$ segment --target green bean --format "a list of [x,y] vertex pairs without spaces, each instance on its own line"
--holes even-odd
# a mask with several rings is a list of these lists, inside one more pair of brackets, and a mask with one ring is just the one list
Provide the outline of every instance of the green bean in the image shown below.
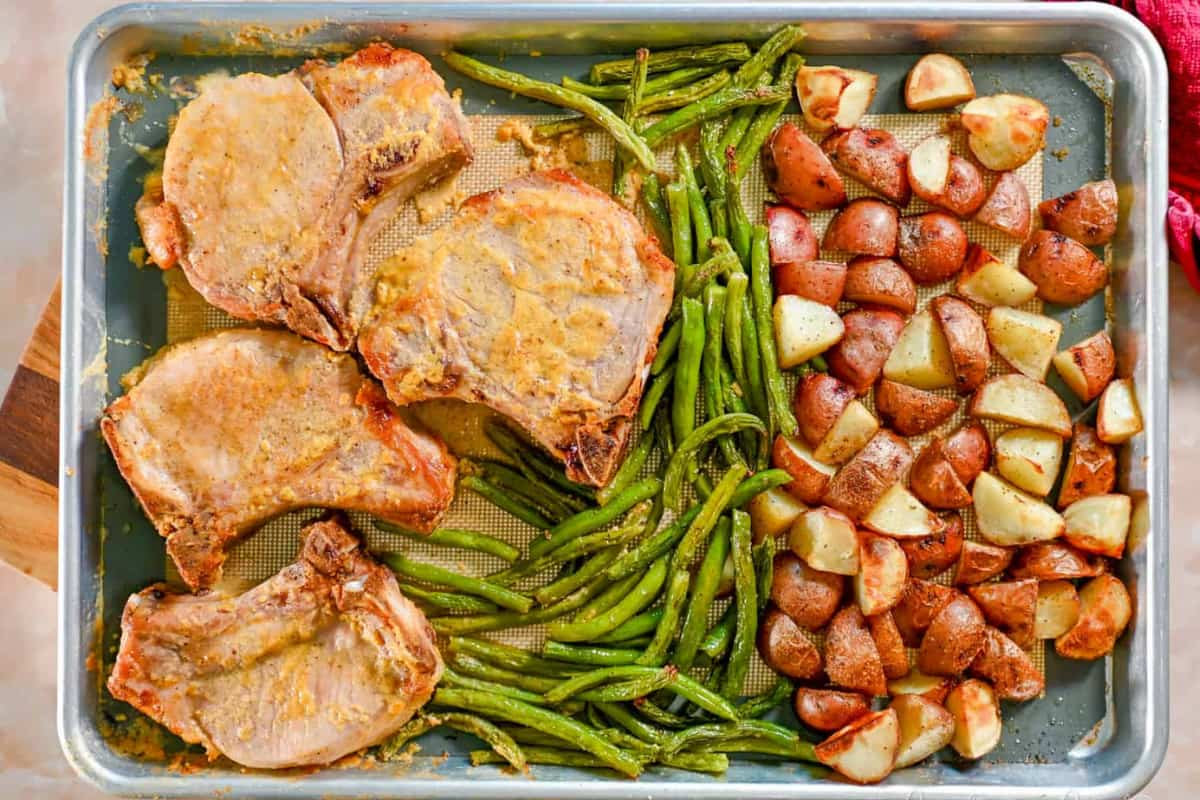
[[662,670],[658,668],[639,665],[619,665],[601,668],[582,673],[558,684],[544,693],[544,700],[551,704],[558,704],[579,693],[612,681],[630,678],[639,678],[659,674]]
[[679,673],[670,688],[680,696],[712,714],[727,720],[738,720],[736,707],[726,699],[683,673]]
[[753,232],[751,267],[751,291],[758,333],[764,383],[769,403],[779,431],[788,436],[794,435],[798,428],[797,423],[792,411],[778,360],[771,306],[770,259],[769,255],[768,232],[765,226],[755,225]]
[[400,589],[403,594],[408,597],[426,604],[438,610],[453,613],[489,613],[497,610],[498,606],[486,600],[472,596],[453,593],[433,591],[405,583],[400,583]]
[[472,735],[489,745],[494,753],[515,768],[524,769],[526,760],[522,750],[510,736],[493,723],[474,715],[456,712],[443,712],[436,715],[441,724]]
[[583,623],[597,618],[614,607],[635,588],[644,576],[645,572],[635,572],[613,583],[584,607],[571,619],[571,623]]
[[636,663],[653,666],[661,666],[666,663],[668,654],[678,629],[683,606],[687,599],[691,576],[689,570],[676,568],[672,573],[663,605],[663,617],[650,644],[638,658]]
[[745,208],[740,186],[736,173],[736,163],[731,157],[727,165],[728,182],[726,204],[729,218],[730,240],[743,264],[750,264],[753,229]]
[[386,564],[397,573],[412,579],[433,584],[448,586],[462,592],[486,598],[500,606],[521,612],[529,611],[533,603],[531,598],[487,581],[463,575],[453,570],[433,565],[414,561],[400,553],[389,553],[382,556]]
[[640,474],[653,448],[653,437],[646,436],[640,438],[627,453],[620,467],[608,484],[597,492],[597,501],[604,506],[609,500],[629,486]]
[[664,459],[669,459],[670,454],[674,452],[674,438],[671,431],[670,409],[665,407],[659,409],[655,414],[652,423],[652,431],[655,438],[657,448],[662,455]]
[[656,235],[660,242],[671,242],[671,227],[668,213],[658,176],[655,172],[648,172],[643,179],[641,195],[647,214],[655,230]]
[[609,766],[631,777],[636,777],[641,771],[641,765],[631,756],[597,735],[590,728],[562,715],[534,705],[503,697],[497,697],[481,692],[467,690],[439,688],[433,698],[433,704],[459,707],[535,728],[560,737],[571,742],[601,759]]
[[544,693],[560,683],[558,679],[524,673],[488,664],[472,656],[456,652],[453,658],[453,663],[457,671],[466,676],[489,681],[503,685],[507,685],[527,691]]
[[721,580],[723,569],[729,550],[729,522],[723,517],[718,524],[698,571],[689,600],[688,611],[672,661],[683,671],[691,668],[706,631],[707,617]]
[[[736,147],[735,158],[735,171],[739,178],[744,177],[752,161],[757,158],[764,143],[773,130],[789,101],[785,101],[759,108],[741,140]],[[788,53],[784,60],[776,85],[790,88],[794,82],[796,73],[805,60],[796,53]]]
[[695,259],[699,264],[707,261],[711,255],[711,248],[709,243],[712,238],[712,226],[687,145],[681,142],[676,145],[675,158],[677,180],[681,180],[687,192],[691,220],[694,232],[695,252]]
[[753,556],[757,581],[757,604],[759,612],[763,611],[769,602],[773,584],[774,560],[777,546],[774,538],[766,537],[753,551]]
[[809,362],[814,370],[827,373],[829,368],[827,362],[822,355],[819,354],[812,357]]
[[685,184],[677,180],[666,185],[665,192],[672,233],[672,252],[676,267],[676,287],[681,287],[690,273],[688,269],[694,262],[694,248],[689,201]]
[[673,396],[671,408],[672,433],[676,442],[680,442],[696,428],[696,405],[704,340],[704,328],[703,307],[700,302],[691,298],[684,298],[682,307],[683,332],[681,338],[673,388]]
[[601,575],[552,605],[530,611],[526,613],[507,611],[470,616],[431,619],[431,624],[436,632],[444,636],[469,634],[542,624],[562,617],[582,607],[608,587],[608,580]]
[[689,85],[663,91],[645,98],[640,110],[647,115],[681,107],[700,101],[729,86],[733,78],[729,71],[722,70],[699,80]]
[[791,92],[772,87],[741,88],[731,85],[694,103],[678,109],[654,123],[640,134],[650,148],[657,147],[670,137],[704,121],[720,117],[734,109],[749,106],[769,105],[788,99]]
[[607,567],[613,563],[620,554],[620,548],[612,547],[594,554],[575,572],[564,576],[534,591],[533,595],[538,602],[547,606],[569,595],[602,573]]
[[672,569],[686,569],[693,561],[698,550],[708,539],[746,472],[745,468],[739,465],[735,465],[728,468],[709,497],[703,504],[701,513],[695,519],[677,545],[672,557]]
[[736,616],[735,606],[731,604],[718,622],[709,630],[700,646],[700,650],[714,660],[718,659],[722,656],[732,640]]
[[421,714],[411,719],[379,745],[376,758],[383,761],[390,761],[396,758],[401,748],[411,740],[424,734],[438,726],[439,722],[436,718]]
[[[725,197],[725,183],[724,152],[720,145],[721,127],[717,120],[708,120],[701,124],[698,149],[698,161],[710,199],[723,202]],[[715,223],[717,215],[712,215]]]
[[476,493],[503,510],[534,527],[545,530],[553,527],[553,523],[538,510],[527,504],[514,498],[489,482],[474,476],[460,477],[460,485]]
[[608,644],[637,638],[653,632],[657,627],[663,615],[663,608],[657,608],[642,613],[633,617],[614,630],[594,640],[596,644]]
[[455,636],[449,639],[449,648],[451,653],[468,655],[510,670],[551,677],[561,677],[573,675],[576,670],[541,658],[529,651],[489,640]]
[[[719,723],[701,724],[676,733],[662,746],[665,753],[677,752],[685,748],[706,745],[718,751],[723,741],[732,740],[758,739],[780,748],[794,748],[799,742],[799,736],[792,731],[777,724],[761,720],[750,719]],[[815,760],[810,752],[808,760]]]
[[657,761],[665,766],[689,771],[721,774],[727,771],[729,766],[728,757],[722,753],[681,752],[669,755],[660,754]]
[[803,741],[797,736],[794,743],[789,746],[783,746],[757,738],[733,738],[725,740],[716,745],[721,751],[728,753],[745,753],[770,755],[793,760],[814,761],[813,745]]
[[578,694],[578,699],[592,704],[600,702],[623,702],[650,695],[671,684],[672,676],[666,669],[655,675],[611,684]]
[[594,500],[595,493],[592,488],[572,481],[566,477],[561,464],[550,460],[541,450],[501,423],[491,422],[485,428],[485,432],[490,441],[516,463],[529,470],[545,481],[590,502]]
[[729,231],[728,220],[724,198],[710,200],[708,205],[710,218],[713,224],[714,236],[726,239],[729,237]]
[[[726,412],[721,371],[723,352],[724,313],[726,306],[726,288],[711,283],[705,290],[704,296],[706,331],[706,340],[702,360],[705,411],[708,418],[717,418]],[[722,437],[717,441],[727,465],[746,465],[732,437]]]
[[748,699],[738,707],[739,716],[744,719],[748,719],[761,717],[789,699],[794,689],[792,682],[786,677],[780,676],[772,687],[763,692]]
[[509,586],[525,577],[538,574],[553,566],[615,546],[619,548],[642,535],[644,523],[650,512],[650,501],[643,501],[630,511],[627,519],[617,527],[577,537],[566,542],[559,547],[535,557],[519,561],[506,569],[487,576],[486,580],[500,585]]
[[757,630],[758,610],[755,569],[751,552],[751,535],[749,515],[736,509],[732,514],[731,543],[735,580],[736,625],[733,644],[722,688],[722,695],[729,700],[740,696],[754,651]]
[[536,139],[550,139],[567,134],[578,134],[596,128],[596,123],[589,118],[581,116],[575,116],[538,124],[533,127],[533,133]]
[[656,724],[668,728],[684,728],[690,724],[687,719],[663,709],[649,698],[643,697],[633,701],[634,708],[645,717]]
[[538,556],[560,547],[566,542],[579,536],[597,530],[614,521],[637,504],[658,494],[662,486],[661,481],[654,477],[648,477],[638,481],[614,496],[605,505],[583,511],[565,520],[551,529],[546,538],[534,539],[529,548],[529,555]]
[[760,419],[752,414],[740,413],[729,413],[708,421],[690,433],[678,444],[668,463],[663,481],[664,501],[668,507],[678,509],[680,503],[683,480],[693,465],[701,448],[716,437],[727,435],[746,429],[751,429],[765,435],[765,427]]
[[[649,55],[648,68],[651,73],[667,72],[683,68],[715,66],[744,62],[751,57],[750,47],[741,42],[691,46],[670,50],[659,51]],[[592,84],[602,84],[628,80],[633,71],[633,60],[628,58],[592,64],[589,77]]]
[[[681,68],[647,79],[645,86],[645,95],[650,96],[657,93],[687,85],[723,69],[720,65]],[[602,85],[595,85],[564,76],[560,82],[562,86],[598,100],[625,100],[629,93],[629,85],[617,83]]]
[[789,25],[780,28],[747,60],[739,67],[734,76],[735,85],[745,87],[755,85],[761,76],[770,71],[776,61],[798,44],[805,37],[802,27]]
[[458,52],[449,52],[443,56],[445,63],[453,69],[478,81],[525,96],[574,110],[586,116],[608,131],[618,146],[628,152],[647,170],[654,169],[655,161],[653,151],[638,134],[618,116],[599,102],[573,91],[545,82],[489,65]]
[[629,593],[610,609],[595,618],[579,622],[556,621],[548,625],[547,633],[550,638],[561,641],[572,642],[587,641],[609,632],[654,602],[665,581],[667,572],[667,558],[661,557],[653,563],[645,574]]
[[675,296],[668,318],[677,317],[681,310],[683,299],[687,297],[695,298],[701,296],[702,292],[718,276],[732,273],[740,269],[740,262],[726,240],[713,237],[712,241],[721,251],[696,267],[686,283]]
[[669,326],[659,341],[655,357],[652,362],[650,371],[651,375],[658,375],[664,372],[673,362],[682,333],[682,322],[677,320]]
[[748,390],[749,384],[743,353],[742,332],[742,321],[743,305],[749,280],[747,275],[741,272],[735,272],[729,276],[726,285],[726,305],[725,322],[723,330],[726,348],[733,371],[738,383],[744,391]]
[[529,691],[501,683],[462,675],[447,667],[443,674],[441,685],[482,691],[519,700],[536,705],[546,704],[541,693]]
[[[677,364],[671,363],[663,372],[653,378],[643,397],[642,404],[639,410],[639,424],[643,432],[648,431],[653,421],[654,415],[664,395],[672,388]],[[653,436],[643,435],[653,441]]]
[[660,744],[666,741],[670,734],[645,722],[632,713],[623,705],[615,703],[602,703],[595,704],[603,714],[644,742],[651,744]]
[[561,500],[554,490],[531,480],[521,473],[497,462],[474,462],[465,460],[459,464],[464,474],[471,474],[474,469],[490,484],[508,492],[509,494],[533,507],[538,508],[549,518],[559,522],[579,510]]
[[519,550],[505,542],[483,533],[463,529],[447,528],[440,528],[428,534],[423,534],[380,519],[372,519],[372,524],[379,530],[398,534],[410,539],[458,549],[471,550],[489,554],[511,563],[519,557]]
[[722,662],[711,665],[703,685],[711,691],[718,692],[723,684],[724,677],[727,666],[727,662]]
[[[627,95],[624,100],[621,118],[635,133],[640,129],[637,120],[641,110],[647,77],[647,63],[649,52],[646,48],[639,48],[635,54],[633,71],[630,78]],[[623,199],[626,195],[629,170],[629,164],[620,148],[615,148],[613,164],[613,196]]]
[[543,653],[546,657],[574,664],[591,665],[622,665],[635,663],[640,654],[637,650],[629,650],[606,648],[592,645],[580,646],[574,646],[555,641],[549,640],[543,644]]

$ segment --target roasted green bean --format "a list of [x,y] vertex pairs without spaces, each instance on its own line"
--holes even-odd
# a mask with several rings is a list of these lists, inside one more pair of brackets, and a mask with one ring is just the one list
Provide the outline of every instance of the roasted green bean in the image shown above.
[[636,663],[653,666],[661,666],[666,663],[668,654],[677,632],[684,603],[686,603],[691,576],[686,568],[675,568],[672,573],[663,605],[663,616],[650,644],[642,654],[636,659]]
[[[699,388],[701,363],[704,346],[704,313],[702,304],[697,300],[685,297],[682,302],[683,333],[680,340],[675,377],[673,383],[673,397],[671,407],[672,432],[676,442],[682,442],[696,427],[696,405]],[[668,493],[667,506],[674,506]]]
[[689,203],[686,186],[678,179],[665,186],[665,192],[672,233],[672,252],[676,267],[675,283],[677,288],[681,288],[690,274],[689,268],[694,262],[694,242]]
[[454,593],[433,591],[407,583],[400,583],[400,590],[405,596],[426,604],[438,610],[453,613],[488,613],[498,610],[498,605],[478,597]]
[[475,715],[458,712],[441,712],[436,714],[436,719],[443,725],[472,735],[489,745],[495,754],[515,768],[524,769],[526,762],[523,752],[510,735],[489,721]]
[[496,506],[532,526],[544,530],[550,529],[555,524],[531,505],[517,499],[485,480],[475,476],[460,477],[460,485],[478,494]]
[[462,653],[454,653],[452,662],[456,671],[467,676],[533,692],[546,692],[558,684],[561,680],[507,669],[486,663],[472,656]]
[[753,228],[751,267],[751,290],[759,344],[764,385],[775,428],[786,436],[793,436],[798,428],[790,403],[778,360],[772,312],[772,291],[770,279],[770,264],[768,232],[765,226],[757,225]]
[[568,541],[582,535],[599,529],[611,523],[642,501],[654,497],[660,491],[662,484],[657,478],[649,477],[640,480],[613,496],[605,505],[583,511],[565,520],[551,529],[545,538],[534,539],[529,548],[529,556],[537,556],[553,551]]
[[682,107],[699,101],[730,85],[733,76],[728,70],[722,70],[701,79],[689,85],[666,90],[645,98],[641,108],[645,115]]
[[[741,64],[751,58],[752,54],[748,45],[739,42],[684,47],[651,53],[648,63],[650,73],[660,73],[686,68],[721,66],[729,64]],[[592,84],[602,84],[628,80],[633,70],[633,61],[630,57],[593,64],[590,70],[589,79]]]
[[485,534],[469,530],[450,528],[439,528],[428,534],[423,534],[380,519],[372,519],[372,523],[377,529],[398,534],[410,539],[437,545],[486,553],[511,563],[519,558],[519,550],[505,542]]
[[731,110],[747,106],[769,105],[788,99],[791,93],[774,87],[743,88],[732,85],[687,106],[678,109],[641,132],[642,139],[652,148],[661,144],[670,137],[704,121],[722,116]]
[[533,603],[531,598],[496,584],[466,575],[435,565],[417,562],[400,553],[389,553],[382,556],[386,564],[397,573],[414,580],[439,585],[448,586],[462,592],[485,598],[502,607],[521,612],[529,611]]
[[586,584],[599,575],[620,556],[620,548],[612,547],[594,554],[577,571],[557,579],[533,592],[534,598],[543,605],[547,606],[566,597]]
[[682,335],[682,320],[677,320],[668,327],[658,343],[655,357],[651,365],[650,374],[656,376],[664,372],[674,361],[680,339]]
[[449,648],[451,653],[468,655],[507,669],[552,677],[566,677],[578,671],[568,666],[551,662],[525,650],[489,640],[454,636],[449,639]]
[[684,671],[691,668],[706,631],[708,614],[720,584],[725,561],[729,552],[730,541],[729,522],[723,517],[716,527],[694,581],[688,604],[688,610],[676,649],[672,657],[672,662]]
[[628,452],[619,468],[608,484],[597,492],[597,500],[602,506],[630,485],[638,478],[653,448],[653,438],[648,436],[643,436]]
[[681,142],[676,145],[675,158],[677,179],[682,180],[687,193],[694,236],[695,261],[702,264],[710,258],[711,254],[712,225],[702,191],[701,191],[687,145]]
[[648,216],[655,230],[655,234],[661,243],[671,243],[671,228],[669,214],[663,195],[663,191],[657,174],[649,171],[642,180],[641,196]]
[[663,616],[663,608],[657,608],[634,616],[614,630],[594,640],[598,644],[607,644],[634,639],[652,633],[657,627]]
[[617,649],[588,645],[570,645],[548,639],[543,646],[543,654],[548,658],[579,665],[608,666],[634,664],[642,653],[636,650]]
[[[721,70],[723,66],[717,65],[685,67],[661,74],[647,80],[644,92],[647,97],[668,90],[688,85],[698,80]],[[598,100],[624,100],[628,97],[630,88],[628,83],[612,83],[605,85],[596,85],[564,76],[560,82],[562,86]]]
[[[758,108],[751,123],[737,145],[735,153],[735,171],[739,179],[746,174],[751,163],[759,157],[760,150],[771,133],[787,105],[787,100],[778,103]],[[797,54],[788,52],[775,85],[789,88],[793,85],[796,74],[804,60]]]
[[609,632],[654,602],[665,581],[668,567],[666,557],[661,557],[651,565],[649,569],[629,593],[610,609],[595,618],[580,622],[558,620],[549,624],[547,629],[548,637],[560,641],[571,642],[588,641]]
[[671,363],[664,371],[653,377],[643,397],[641,406],[639,410],[639,423],[644,437],[653,441],[653,437],[644,432],[649,431],[653,422],[654,416],[663,397],[673,386],[674,378],[677,367],[676,363]]
[[766,429],[761,420],[752,414],[740,413],[729,413],[708,421],[690,433],[678,443],[668,462],[662,485],[665,505],[670,508],[679,509],[683,482],[693,468],[700,449],[716,437],[732,434],[747,429],[754,430],[765,436]]
[[749,698],[738,707],[739,716],[744,719],[749,719],[761,717],[788,700],[792,694],[795,687],[787,677],[779,676],[772,687],[761,693]]
[[735,509],[732,513],[731,540],[731,553],[734,565],[736,622],[734,639],[723,682],[722,695],[728,699],[734,699],[740,696],[754,651],[757,631],[758,611],[756,577],[751,550],[751,533],[749,515]]

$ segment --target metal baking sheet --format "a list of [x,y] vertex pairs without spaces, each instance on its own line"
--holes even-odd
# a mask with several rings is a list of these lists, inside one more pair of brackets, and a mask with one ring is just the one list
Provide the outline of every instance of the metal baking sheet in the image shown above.
[[[66,756],[87,777],[112,793],[188,797],[217,793],[258,796],[501,797],[769,796],[774,797],[1119,797],[1134,793],[1157,769],[1166,745],[1166,401],[1165,248],[1161,235],[1165,193],[1165,66],[1149,34],[1131,18],[1102,5],[944,3],[927,6],[861,3],[822,7],[796,3],[657,3],[652,5],[596,2],[543,4],[425,3],[398,5],[261,4],[122,7],[101,17],[81,34],[71,60],[65,229],[61,508],[59,729]],[[135,756],[113,748],[103,734],[124,714],[102,689],[126,596],[163,575],[162,544],[125,489],[96,433],[96,418],[125,371],[167,340],[167,289],[158,270],[135,268],[128,249],[138,243],[130,212],[147,165],[144,149],[163,143],[169,107],[148,103],[138,112],[97,118],[115,66],[137,52],[155,51],[153,72],[182,83],[214,70],[279,72],[312,55],[333,55],[377,37],[426,53],[452,88],[462,87],[468,114],[546,114],[548,107],[463,80],[440,64],[435,54],[450,45],[485,54],[504,54],[509,67],[551,79],[582,72],[595,55],[707,40],[758,39],[782,22],[803,22],[809,35],[803,49],[827,62],[867,68],[881,76],[874,113],[902,112],[899,87],[916,53],[935,49],[964,54],[981,94],[1012,89],[1038,95],[1063,121],[1048,132],[1042,194],[1052,196],[1110,172],[1121,190],[1122,226],[1109,254],[1114,273],[1109,312],[1121,370],[1136,380],[1148,431],[1122,454],[1122,487],[1139,498],[1137,543],[1123,564],[1138,603],[1135,623],[1111,659],[1086,665],[1048,657],[1046,699],[1005,709],[1005,742],[981,764],[948,762],[899,771],[879,787],[855,787],[829,780],[808,765],[738,759],[721,778],[655,768],[635,783],[593,771],[535,766],[534,779],[467,765],[468,736],[425,738],[423,751],[406,764],[341,766],[311,774],[248,772],[221,761],[199,770],[171,768],[172,750]],[[1101,325],[1107,309],[1099,297],[1080,312],[1047,309],[1065,322],[1064,345]]]

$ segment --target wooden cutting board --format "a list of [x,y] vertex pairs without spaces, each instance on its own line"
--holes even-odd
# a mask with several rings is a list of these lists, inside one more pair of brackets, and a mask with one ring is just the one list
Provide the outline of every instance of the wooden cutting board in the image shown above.
[[60,316],[61,286],[56,286],[21,357],[10,386],[0,406],[0,559],[55,589],[57,580],[57,495],[58,473]]

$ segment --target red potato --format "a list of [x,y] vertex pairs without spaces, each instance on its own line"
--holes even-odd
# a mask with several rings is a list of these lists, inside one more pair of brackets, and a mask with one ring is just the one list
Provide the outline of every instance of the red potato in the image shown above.
[[777,609],[771,608],[764,615],[757,632],[757,647],[764,661],[774,670],[789,677],[802,680],[816,678],[822,671],[822,661],[820,652],[803,631],[790,617]]
[[896,207],[875,198],[858,198],[836,213],[825,232],[822,242],[824,249],[844,251],[857,255],[888,257],[895,255],[897,250],[898,225],[899,215]]
[[1143,422],[1133,382],[1127,378],[1122,378],[1110,382],[1101,395],[1098,407],[1096,429],[1098,437],[1104,442],[1110,444],[1122,444],[1143,430]]
[[838,208],[847,201],[842,179],[825,153],[795,123],[785,122],[775,130],[764,146],[763,161],[764,174],[773,191],[783,200],[798,209],[814,211]]
[[834,310],[828,306],[796,295],[785,294],[777,297],[772,309],[772,319],[777,349],[778,364],[783,369],[790,369],[826,351],[840,340],[844,331],[842,320]]
[[1038,287],[1038,297],[1045,301],[1065,305],[1077,305],[1103,289],[1108,283],[1108,269],[1088,248],[1061,234],[1047,230],[1039,230],[1022,246],[1019,256],[1018,269]]
[[954,679],[943,676],[932,676],[924,674],[914,666],[905,677],[888,682],[888,691],[891,696],[896,697],[911,695],[920,697],[937,704],[942,704],[955,683]]
[[1028,653],[1002,632],[989,625],[985,630],[984,646],[969,667],[970,674],[991,683],[998,699],[1021,702],[1031,700],[1039,696],[1045,690],[1045,680]]
[[916,436],[934,429],[951,417],[959,406],[954,399],[941,396],[935,393],[883,379],[876,386],[874,398],[877,411],[885,424],[905,436]]
[[878,651],[866,625],[866,620],[857,606],[851,604],[835,614],[828,627],[825,640],[825,671],[832,684],[848,689],[865,693],[871,696],[879,696],[886,693],[886,681]]
[[880,309],[857,309],[842,315],[843,333],[841,340],[825,354],[830,373],[847,383],[860,395],[866,392],[880,374],[905,324],[903,317],[893,311]]
[[971,420],[966,422],[944,441],[945,456],[964,485],[969,486],[986,467],[991,455],[991,443],[986,429],[979,421]]
[[887,612],[897,604],[904,590],[908,576],[907,558],[896,541],[886,536],[875,535],[864,531],[860,535],[860,570],[854,579],[855,593],[859,607],[866,617]]
[[978,607],[967,597],[959,595],[946,604],[933,619],[923,637],[917,654],[917,664],[923,673],[948,676],[961,675],[985,646],[985,621]]
[[843,295],[844,300],[891,309],[903,314],[912,314],[916,305],[916,286],[908,272],[891,258],[861,256],[853,259],[848,263]]
[[906,645],[913,647],[919,646],[923,635],[939,612],[961,593],[948,586],[910,577],[898,605],[890,611]]
[[897,713],[901,732],[896,767],[900,768],[916,764],[949,744],[954,735],[954,721],[952,715],[939,704],[916,694],[898,696],[890,706]]
[[962,219],[969,217],[980,209],[986,200],[988,194],[982,174],[973,162],[953,154],[950,159],[950,171],[945,191],[936,203]]
[[942,295],[933,299],[930,308],[946,340],[955,374],[955,388],[961,393],[973,392],[985,379],[990,359],[988,336],[983,320],[966,302],[949,295]]
[[773,267],[771,271],[773,284],[777,295],[797,295],[831,307],[836,306],[842,297],[847,271],[846,264],[839,262],[813,260],[799,262],[783,263]]
[[794,698],[794,710],[801,722],[813,729],[825,732],[835,731],[848,725],[870,712],[870,700],[860,693],[828,689],[802,687],[797,688]]
[[758,494],[748,502],[747,507],[751,522],[753,544],[757,545],[767,538],[773,539],[786,532],[798,517],[807,509],[803,503],[782,487],[774,487]]
[[1010,568],[1010,575],[1016,579],[1034,578],[1042,581],[1069,580],[1092,577],[1102,574],[1106,568],[1103,557],[1086,554],[1063,542],[1052,541],[1035,543],[1019,548]]
[[867,624],[873,640],[880,655],[881,663],[886,677],[890,680],[901,678],[909,672],[909,662],[903,639],[889,610],[867,617]]
[[867,516],[885,493],[898,482],[902,481],[912,464],[913,456],[911,448],[906,441],[887,429],[880,429],[875,435],[834,477],[830,483],[824,498],[826,504],[856,520],[860,520]]
[[1055,355],[1052,360],[1056,370],[1068,386],[1084,403],[1088,403],[1100,395],[1112,379],[1115,371],[1115,353],[1111,339],[1105,331],[1100,331],[1093,335]]
[[1080,609],[1075,625],[1068,631],[1055,640],[1055,650],[1061,656],[1075,659],[1094,660],[1110,653],[1131,619],[1133,611],[1131,598],[1124,584],[1117,578],[1109,574],[1102,574],[1092,579],[1079,591]]
[[[768,206],[765,212],[769,235],[769,247],[771,264],[775,266],[812,261],[819,257],[819,249],[817,239],[807,216],[803,212],[786,205],[778,204]],[[798,293],[780,289],[779,293]]]
[[927,537],[897,540],[907,558],[910,576],[927,580],[936,577],[957,563],[964,543],[964,530],[961,518],[958,514],[951,514],[944,518],[945,525],[940,531]]
[[836,471],[836,466],[827,465],[817,460],[808,446],[799,439],[782,435],[777,436],[772,449],[772,465],[787,472],[793,479],[784,487],[793,496],[803,503],[814,504],[819,503]]
[[946,707],[954,721],[954,734],[950,743],[954,750],[963,758],[979,759],[999,745],[1002,733],[1002,721],[998,701],[991,687],[985,682],[975,679],[969,679],[959,684],[946,697]]
[[964,541],[953,582],[957,585],[975,584],[984,582],[1004,571],[1014,559],[1014,551],[1010,548],[977,541]]
[[913,111],[924,111],[948,108],[975,98],[975,88],[969,72],[961,62],[947,54],[934,53],[923,56],[908,73],[904,89],[904,97],[907,107]]
[[899,224],[898,259],[918,284],[935,284],[951,278],[960,271],[965,260],[968,242],[960,223],[951,215],[939,210],[919,215],[901,218]]
[[968,406],[967,413],[974,417],[996,420],[1049,431],[1063,438],[1069,436],[1072,430],[1070,416],[1062,399],[1043,383],[1018,373],[1008,373],[991,378],[976,391]]
[[842,464],[854,456],[874,435],[880,427],[877,419],[860,401],[854,400],[846,408],[833,427],[814,450],[814,455],[818,460],[828,464]]
[[922,538],[938,532],[944,524],[943,520],[924,506],[903,484],[898,482],[890,487],[880,498],[861,523],[867,529],[895,538]]
[[893,708],[867,714],[834,734],[814,747],[814,754],[817,760],[851,780],[860,783],[873,783],[883,780],[893,770],[899,746],[900,733],[897,715]]
[[1030,232],[1032,219],[1030,198],[1026,186],[1013,172],[1003,172],[998,177],[985,201],[975,214],[976,221],[993,228],[1019,241],[1025,241]]
[[987,542],[999,546],[1017,546],[1037,541],[1050,540],[1062,535],[1065,525],[1062,516],[1039,497],[1024,491],[986,471],[978,476],[972,488],[972,496],[979,533]]
[[1102,245],[1110,241],[1116,229],[1118,218],[1118,198],[1115,183],[1109,179],[1084,184],[1077,190],[1039,203],[1038,209],[1046,228],[1063,234],[1085,245],[1091,246]]
[[1050,115],[1044,104],[1030,97],[1011,94],[999,94],[973,99],[963,109],[960,116],[961,125],[968,131],[968,147],[983,166],[993,171],[1014,170],[1030,160],[1044,145],[1044,137]]
[[956,279],[955,292],[961,296],[985,306],[1019,306],[1032,299],[1037,293],[1037,286],[1014,267],[1003,262],[977,244],[970,244],[962,271]]
[[967,593],[979,607],[988,623],[1003,631],[1022,647],[1031,646],[1034,640],[1034,629],[1038,599],[1038,581],[1034,579],[988,582],[968,587]]
[[1061,510],[1083,497],[1111,492],[1115,485],[1117,461],[1114,449],[1099,439],[1094,429],[1082,423],[1076,423],[1073,429],[1070,449],[1059,494],[1057,505]]
[[851,576],[857,574],[859,567],[859,546],[856,526],[848,516],[831,508],[822,507],[809,510],[799,517],[790,529],[788,543],[792,552],[816,570]]
[[804,66],[798,70],[795,80],[797,98],[801,106],[805,121],[816,131],[826,131],[834,128],[845,129],[854,127],[866,112],[875,94],[878,79],[876,75],[864,71],[832,66]]
[[849,404],[855,399],[856,393],[852,387],[835,377],[824,373],[814,372],[805,376],[797,385],[793,402],[793,406],[799,425],[799,433],[811,447],[817,447],[834,426]]
[[910,155],[908,165],[908,178],[914,194],[932,204],[943,208],[960,217],[968,217],[982,206],[987,196],[987,192],[982,175],[972,162],[952,154],[949,137],[943,134],[936,134],[920,142]]
[[771,601],[803,629],[816,630],[827,624],[837,610],[843,595],[845,579],[840,575],[814,569],[790,551],[776,554],[773,564],[773,576],[771,592]]
[[881,129],[854,128],[832,134],[821,143],[821,147],[833,163],[868,187],[899,206],[906,206],[912,197],[907,175],[907,153],[897,139],[890,133]]
[[971,502],[971,494],[947,457],[944,443],[937,437],[933,437],[913,463],[909,479],[913,494],[920,500],[931,507],[939,509],[953,509],[967,507]]
[[1067,580],[1055,580],[1039,582],[1034,631],[1034,636],[1036,640],[1054,639],[1066,633],[1075,625],[1080,613],[1080,601],[1075,585]]
[[1099,494],[1077,500],[1063,511],[1065,526],[1063,537],[1068,543],[1081,550],[1116,559],[1123,555],[1129,530],[1132,511],[1132,502],[1129,496],[1121,494]]

